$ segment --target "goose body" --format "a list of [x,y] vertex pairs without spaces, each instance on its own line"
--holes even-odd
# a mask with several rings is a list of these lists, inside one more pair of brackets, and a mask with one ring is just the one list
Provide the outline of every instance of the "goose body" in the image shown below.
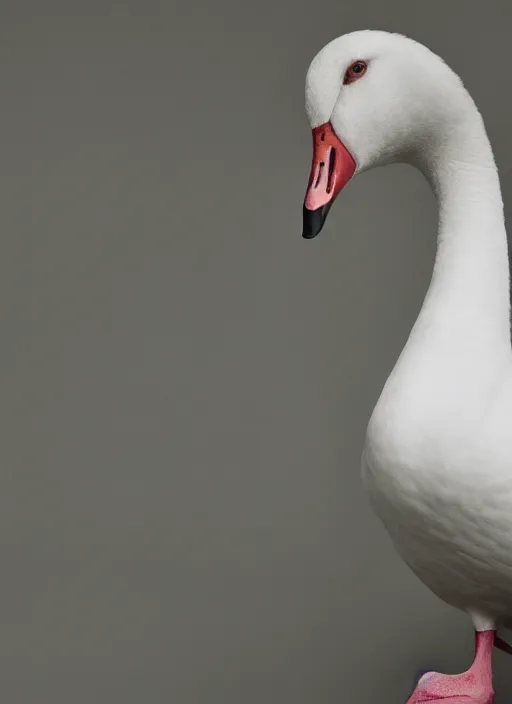
[[[362,464],[363,478],[375,511],[386,527],[401,557],[424,583],[443,600],[492,626],[512,628],[512,486],[510,426],[504,420],[512,417],[512,374],[504,374],[501,388],[480,417],[476,414],[454,432],[451,412],[441,406],[436,419],[422,419],[422,429],[417,424],[424,409],[404,406],[386,389],[373,415],[368,429]],[[461,414],[466,415],[468,409],[461,409]]]
[[[334,199],[353,176],[372,167],[400,161],[419,168],[431,185],[439,207],[436,260],[428,293],[403,350],[386,383],[369,422],[362,459],[362,477],[372,505],[404,561],[425,584],[444,601],[469,613],[477,633],[477,651],[471,677],[478,671],[479,691],[467,686],[468,673],[455,677],[428,674],[420,681],[410,703],[452,697],[451,701],[491,703],[489,635],[501,627],[512,627],[512,362],[509,265],[499,176],[482,117],[459,78],[436,54],[409,38],[383,32],[363,31],[339,37],[323,48],[311,63],[306,82],[306,106],[314,137],[314,157],[304,208],[304,237],[313,238],[321,228]],[[453,700],[454,692],[466,698]]]

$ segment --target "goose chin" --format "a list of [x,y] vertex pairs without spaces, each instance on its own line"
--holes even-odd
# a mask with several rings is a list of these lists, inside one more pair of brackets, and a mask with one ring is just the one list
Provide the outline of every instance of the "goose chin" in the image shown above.
[[320,232],[324,225],[329,211],[338,194],[353,176],[356,170],[356,162],[354,158],[336,134],[331,124],[327,122],[312,130],[313,142],[313,157],[308,186],[303,207],[303,229],[302,236],[306,239],[312,239]]

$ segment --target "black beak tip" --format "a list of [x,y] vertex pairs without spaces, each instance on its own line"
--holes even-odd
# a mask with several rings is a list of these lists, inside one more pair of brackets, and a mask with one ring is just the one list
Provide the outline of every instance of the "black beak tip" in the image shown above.
[[309,240],[314,238],[319,234],[323,227],[330,208],[330,203],[315,210],[309,210],[304,204],[303,209],[303,226],[302,237]]

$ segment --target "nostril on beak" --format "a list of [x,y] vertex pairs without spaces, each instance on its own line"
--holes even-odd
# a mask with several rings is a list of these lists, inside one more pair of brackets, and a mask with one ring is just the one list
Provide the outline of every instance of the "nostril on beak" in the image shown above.
[[325,166],[325,162],[321,161],[319,165],[318,173],[317,178],[314,184],[314,188],[317,188],[321,178],[323,170]]
[[336,152],[335,148],[331,148],[329,155],[329,168],[328,175],[327,192],[330,193],[332,189],[336,159]]

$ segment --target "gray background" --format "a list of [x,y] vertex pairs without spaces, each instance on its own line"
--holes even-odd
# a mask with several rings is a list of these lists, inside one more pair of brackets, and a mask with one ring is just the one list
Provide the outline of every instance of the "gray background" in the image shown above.
[[[404,31],[443,55],[463,77],[483,111],[503,175],[504,195],[511,204],[510,2],[445,2],[306,0],[99,1],[3,0],[0,4],[0,81],[2,98],[1,417],[0,542],[0,689],[9,702],[230,704],[401,703],[408,697],[418,667],[459,671],[469,664],[474,644],[467,618],[439,602],[403,566],[370,510],[359,482],[359,458],[367,419],[421,304],[432,267],[436,214],[430,191],[417,173],[399,165],[362,176],[340,198],[322,235],[312,243],[300,239],[301,209],[311,156],[310,134],[303,109],[304,74],[315,52],[335,35],[365,27]],[[496,686],[504,702],[512,695],[511,659],[496,653]]]

